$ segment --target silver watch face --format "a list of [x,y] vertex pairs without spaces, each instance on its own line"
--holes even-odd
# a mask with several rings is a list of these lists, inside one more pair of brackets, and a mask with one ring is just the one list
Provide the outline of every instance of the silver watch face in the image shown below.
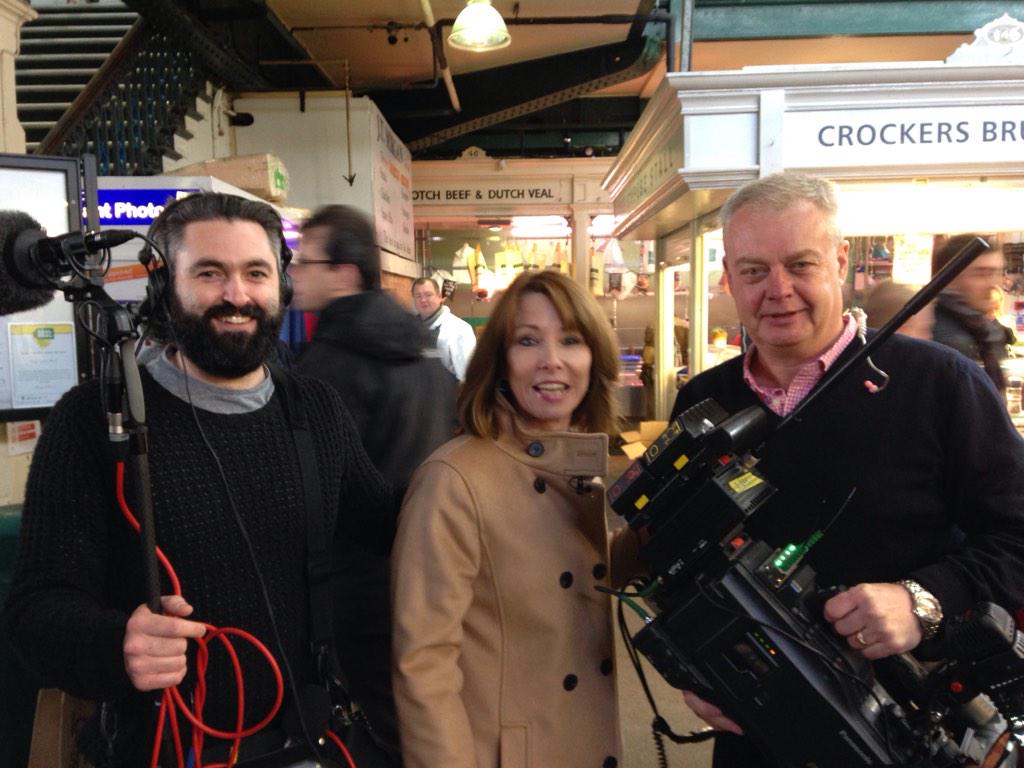
[[942,608],[936,597],[925,589],[918,583],[910,580],[898,582],[910,592],[912,599],[912,610],[921,625],[925,638],[928,639],[936,633],[943,618]]
[[930,624],[936,624],[941,620],[942,614],[941,609],[937,600],[933,595],[923,590],[914,595],[914,612],[920,620]]

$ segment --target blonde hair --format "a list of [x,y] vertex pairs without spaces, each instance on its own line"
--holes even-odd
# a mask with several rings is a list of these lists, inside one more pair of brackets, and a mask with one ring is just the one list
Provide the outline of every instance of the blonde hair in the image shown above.
[[545,270],[522,273],[500,297],[470,359],[464,383],[460,390],[457,407],[462,429],[469,434],[496,439],[501,433],[500,412],[511,399],[507,386],[507,353],[512,337],[516,315],[522,298],[529,292],[545,296],[553,305],[565,329],[580,333],[591,352],[590,382],[587,393],[572,415],[572,426],[588,432],[614,432],[617,426],[614,394],[618,379],[618,354],[614,333],[608,320],[594,298],[572,279],[556,271]]

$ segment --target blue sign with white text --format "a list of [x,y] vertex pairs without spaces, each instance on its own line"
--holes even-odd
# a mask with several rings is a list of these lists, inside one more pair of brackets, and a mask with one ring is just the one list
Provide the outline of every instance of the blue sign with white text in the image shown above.
[[148,226],[160,213],[169,202],[200,190],[196,189],[98,189],[98,200],[99,222],[102,227]]

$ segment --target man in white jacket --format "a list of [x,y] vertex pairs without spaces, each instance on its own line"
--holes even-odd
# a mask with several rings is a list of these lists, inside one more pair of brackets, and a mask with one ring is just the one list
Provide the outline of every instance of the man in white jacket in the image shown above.
[[475,347],[476,337],[472,327],[466,322],[452,313],[444,303],[438,285],[432,278],[424,277],[414,281],[412,288],[413,303],[417,313],[430,332],[434,340],[442,361],[446,368],[454,374],[460,383],[465,379],[466,367]]

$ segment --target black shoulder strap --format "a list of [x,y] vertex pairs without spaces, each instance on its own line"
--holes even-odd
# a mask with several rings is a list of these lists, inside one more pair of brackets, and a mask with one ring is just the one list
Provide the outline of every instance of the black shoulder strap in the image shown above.
[[317,458],[300,390],[294,377],[271,365],[271,375],[276,389],[280,394],[286,418],[290,426],[297,454],[304,495],[306,516],[307,561],[310,632],[310,640],[318,666],[318,672],[323,675],[330,671],[327,662],[333,650],[333,635],[330,588],[331,584],[331,537],[325,523]]

